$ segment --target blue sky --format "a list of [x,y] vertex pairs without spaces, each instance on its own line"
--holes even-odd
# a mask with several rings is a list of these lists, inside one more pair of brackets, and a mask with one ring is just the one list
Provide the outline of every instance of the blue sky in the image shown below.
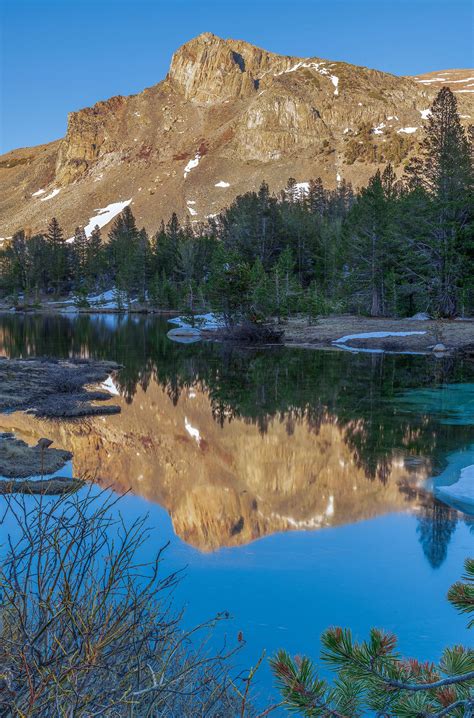
[[0,0],[0,151],[47,142],[62,136],[66,130],[67,113],[113,95],[134,93],[161,80],[166,74],[173,51],[184,42],[206,30],[222,36],[243,39],[278,53],[305,56],[312,55],[369,66],[398,74],[412,74],[441,69],[473,66],[472,0],[280,0],[95,0]]

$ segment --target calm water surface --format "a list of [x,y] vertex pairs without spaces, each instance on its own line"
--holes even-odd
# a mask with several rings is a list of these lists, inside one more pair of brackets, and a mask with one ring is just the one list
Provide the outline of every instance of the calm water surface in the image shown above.
[[[241,629],[247,641],[242,663],[254,662],[264,648],[270,654],[281,646],[295,653],[317,655],[319,634],[330,624],[347,625],[362,639],[373,624],[397,632],[403,653],[435,661],[446,643],[470,642],[464,620],[445,602],[446,589],[461,574],[464,557],[474,552],[473,519],[467,506],[449,506],[433,499],[433,485],[456,482],[462,468],[474,464],[474,365],[457,360],[407,356],[352,354],[334,351],[230,349],[216,344],[176,345],[166,338],[167,324],[163,319],[106,315],[61,317],[0,315],[0,356],[90,357],[117,360],[123,367],[114,380],[114,402],[121,404],[121,415],[61,423],[34,419],[21,414],[0,415],[0,430],[14,430],[26,437],[51,436],[57,445],[74,451],[73,471],[118,492],[133,491],[123,499],[122,510],[129,519],[148,511],[153,529],[153,549],[170,540],[166,563],[169,570],[188,566],[179,599],[188,605],[186,620],[190,625],[225,609],[235,616],[229,630],[233,636]],[[270,678],[262,671],[262,693],[270,691]]]

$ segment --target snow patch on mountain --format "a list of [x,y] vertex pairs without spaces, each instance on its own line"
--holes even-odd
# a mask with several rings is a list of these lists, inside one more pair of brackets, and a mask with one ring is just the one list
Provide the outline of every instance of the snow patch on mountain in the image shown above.
[[[277,76],[294,72],[302,68],[312,69],[316,70],[320,74],[329,77],[329,78],[334,86],[334,95],[338,97],[339,91],[339,79],[336,75],[332,75],[326,67],[324,62],[314,62],[300,61],[288,69],[274,74]],[[332,62],[330,66],[335,65]]]
[[43,202],[51,199],[58,195],[61,190],[59,189],[53,189],[51,193],[45,197],[41,198],[40,202],[41,201]]
[[184,169],[184,178],[188,177],[187,176],[192,170],[198,166],[201,158],[201,153],[197,152],[194,158],[188,161],[187,165]]
[[188,433],[200,446],[202,439],[200,432],[197,428],[192,426],[192,425],[188,420],[186,416],[185,419],[185,428]]
[[[88,224],[83,228],[87,237],[90,237],[95,227],[97,226],[101,228],[105,226],[126,207],[132,202],[132,198],[124,201],[112,203],[103,208],[95,210],[98,214],[90,218]],[[74,242],[74,236],[65,241],[69,243]]]

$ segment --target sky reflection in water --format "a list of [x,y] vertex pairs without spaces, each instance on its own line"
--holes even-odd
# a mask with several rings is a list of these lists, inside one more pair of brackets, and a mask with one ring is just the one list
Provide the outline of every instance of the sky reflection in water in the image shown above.
[[[186,621],[191,624],[224,609],[236,616],[230,632],[242,630],[248,642],[242,661],[255,660],[264,647],[269,654],[282,645],[293,652],[317,654],[319,633],[330,624],[350,625],[361,638],[373,624],[398,632],[402,652],[435,660],[444,645],[468,640],[464,622],[444,600],[448,586],[461,574],[463,560],[473,550],[472,518],[432,499],[430,475],[441,474],[434,483],[449,484],[458,479],[460,470],[474,461],[473,419],[474,369],[467,363],[418,357],[373,356],[291,350],[265,351],[233,351],[217,345],[176,346],[166,339],[167,322],[151,318],[106,316],[54,317],[0,317],[0,355],[91,356],[116,360],[124,365],[116,380],[123,414],[93,424],[56,427],[19,415],[0,416],[4,428],[11,421],[19,432],[46,431],[75,452],[75,470],[98,471],[120,491],[131,485],[136,495],[125,497],[120,510],[130,519],[148,510],[156,548],[170,539],[165,565],[171,570],[187,564],[186,577],[177,593],[188,606]],[[290,529],[311,526],[325,530],[295,531]],[[188,429],[198,427],[199,437]]]

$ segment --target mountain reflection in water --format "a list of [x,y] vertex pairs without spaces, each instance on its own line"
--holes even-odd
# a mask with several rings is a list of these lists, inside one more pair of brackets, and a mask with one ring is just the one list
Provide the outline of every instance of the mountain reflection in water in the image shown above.
[[416,389],[435,393],[454,383],[472,387],[474,368],[467,362],[411,356],[355,355],[330,351],[237,349],[215,344],[175,345],[166,338],[167,322],[153,317],[82,316],[74,317],[0,316],[0,353],[10,356],[92,357],[114,359],[124,366],[113,380],[120,395],[111,399],[122,406],[121,414],[71,422],[37,420],[22,414],[0,415],[0,430],[16,430],[28,439],[46,435],[74,454],[74,474],[88,477],[121,493],[129,490],[167,509],[178,537],[205,552],[228,546],[237,546],[276,532],[344,525],[392,512],[416,512],[419,540],[432,567],[441,566],[457,522],[469,519],[434,499],[424,480],[442,469],[450,452],[467,450],[473,441],[472,422],[446,422],[440,412],[423,411],[423,404],[398,400]]

